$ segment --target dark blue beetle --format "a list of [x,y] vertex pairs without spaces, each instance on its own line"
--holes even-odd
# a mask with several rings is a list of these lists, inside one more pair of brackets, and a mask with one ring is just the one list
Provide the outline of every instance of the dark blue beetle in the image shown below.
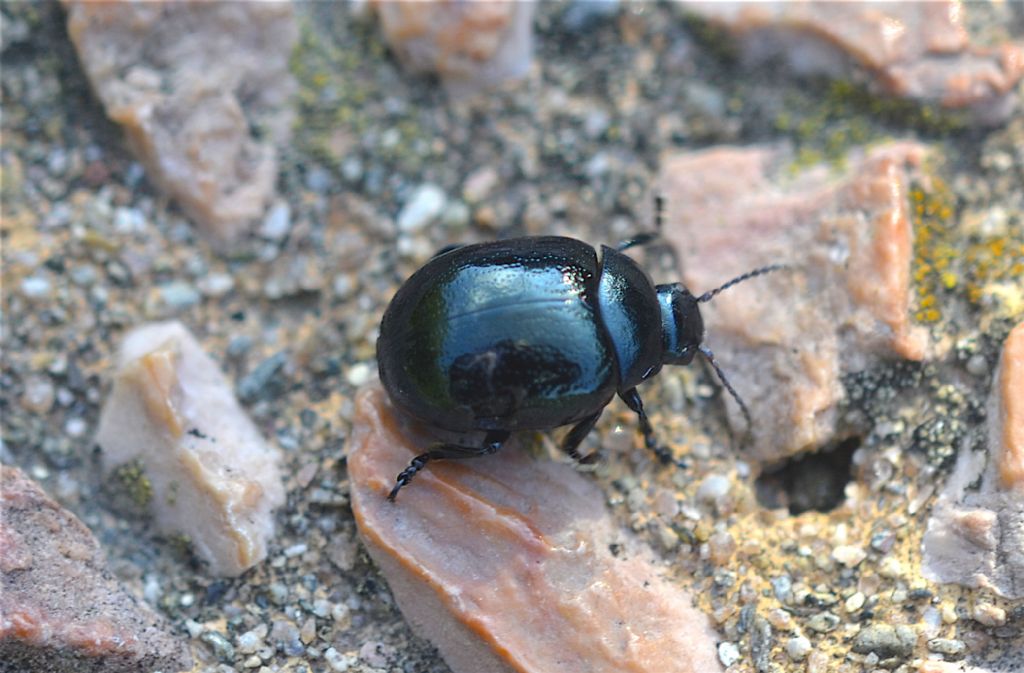
[[701,345],[705,331],[698,304],[742,280],[780,268],[778,264],[753,271],[697,298],[680,284],[653,285],[644,270],[620,251],[651,238],[643,235],[614,249],[602,245],[600,260],[594,247],[574,239],[561,237],[529,237],[459,247],[439,253],[402,285],[383,316],[377,345],[380,379],[394,404],[402,411],[453,438],[475,436],[482,439],[440,444],[416,457],[399,476],[387,499],[391,500],[429,460],[482,456],[497,451],[514,431],[545,430],[574,423],[561,448],[577,461],[588,462],[595,456],[582,457],[576,449],[616,393],[637,414],[646,445],[666,461],[670,454],[658,447],[636,386],[656,374],[664,364],[688,365],[699,350],[705,355],[749,421],[749,413],[716,364],[711,351]]

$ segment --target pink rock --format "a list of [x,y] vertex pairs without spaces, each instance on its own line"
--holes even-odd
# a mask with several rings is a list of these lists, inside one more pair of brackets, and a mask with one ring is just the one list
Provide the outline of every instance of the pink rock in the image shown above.
[[279,468],[280,451],[268,444],[237,401],[232,385],[181,322],[141,325],[126,336],[120,352],[113,388],[102,410],[95,442],[103,449],[103,466],[108,472],[126,464],[139,464],[152,495],[147,504],[158,529],[170,533],[185,533],[213,575],[237,576],[263,559],[274,533],[273,510],[285,502],[284,488]]
[[[693,597],[664,576],[667,571],[613,522],[596,487],[568,465],[531,457],[513,445],[490,457],[430,464],[393,504],[385,499],[397,475],[429,442],[406,433],[379,387],[358,394],[356,427],[348,460],[354,514],[364,544],[386,577],[404,615],[416,631],[432,641],[455,673],[534,673],[711,672],[721,670],[715,654],[715,636],[705,616],[692,607]],[[608,548],[618,543],[623,551],[614,557]]]
[[1006,43],[995,49],[972,45],[965,24],[970,5],[956,0],[941,0],[929,2],[848,2],[832,3],[810,2],[684,2],[689,12],[721,25],[739,38],[749,59],[760,60],[782,53],[797,72],[847,76],[851,63],[866,69],[877,86],[883,93],[935,103],[948,108],[967,108],[982,123],[998,123],[1008,118],[1017,105],[1014,89],[1024,74],[1024,42]]
[[[206,232],[221,243],[232,241],[260,218],[274,195],[277,172],[275,144],[286,140],[290,131],[289,99],[294,89],[287,62],[298,33],[291,2],[84,2],[64,0],[68,14],[68,29],[88,78],[111,119],[122,125],[131,144],[153,180],[178,201]],[[257,139],[250,130],[258,125],[268,140]]]
[[[926,331],[911,324],[909,315],[912,227],[908,215],[908,182],[926,153],[923,146],[898,142],[851,158],[849,171],[837,178],[823,165],[792,176],[782,174],[790,156],[782,147],[724,147],[673,155],[663,159],[660,185],[667,202],[665,237],[676,249],[687,287],[699,294],[756,267],[784,261],[795,269],[755,279],[724,292],[705,305],[706,341],[753,415],[752,457],[772,462],[804,450],[817,448],[834,438],[842,372],[860,370],[882,357],[923,358],[927,349]],[[741,432],[747,428],[733,400],[726,399],[733,425]]]
[[926,577],[941,582],[988,588],[1010,598],[1024,598],[1024,441],[1024,322],[1012,330],[1005,343],[989,404],[989,451],[973,451],[966,445],[960,447],[956,465],[933,509],[923,541],[923,572]]
[[185,641],[174,635],[166,621],[133,596],[115,580],[107,568],[104,556],[91,532],[75,516],[58,505],[16,467],[0,466],[0,671],[45,671],[54,673],[100,671],[114,673],[163,670],[168,673],[190,669],[193,663]]
[[1008,490],[1024,491],[1024,323],[1020,323],[1012,330],[1004,344],[993,394],[992,407],[990,411],[991,427],[990,444],[998,457],[997,462],[1001,488]]
[[462,0],[430,0],[414,2],[376,2],[375,7],[380,19],[385,38],[401,62],[413,72],[436,72],[452,94],[461,95],[492,86],[503,81],[522,77],[528,69],[532,50],[532,19],[536,3],[504,0],[481,2]]

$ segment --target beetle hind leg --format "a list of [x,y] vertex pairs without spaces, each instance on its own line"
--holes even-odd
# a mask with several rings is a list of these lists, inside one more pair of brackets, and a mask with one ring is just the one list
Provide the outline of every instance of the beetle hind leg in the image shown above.
[[498,451],[511,434],[505,431],[488,431],[482,447],[463,446],[452,444],[440,444],[428,451],[413,458],[409,465],[397,476],[395,485],[387,496],[387,500],[394,502],[399,490],[410,483],[416,474],[426,466],[428,462],[441,459],[463,459],[487,455]]
[[573,427],[563,440],[561,448],[563,452],[580,464],[591,464],[597,460],[598,456],[598,452],[593,452],[583,457],[578,451],[578,446],[586,436],[593,428],[602,413],[603,409],[582,420]]
[[658,444],[652,427],[645,411],[638,391],[634,387],[619,394],[620,398],[625,402],[628,407],[638,415],[639,429],[643,435],[646,448],[652,451],[661,463],[666,465],[674,462],[672,455],[665,447]]

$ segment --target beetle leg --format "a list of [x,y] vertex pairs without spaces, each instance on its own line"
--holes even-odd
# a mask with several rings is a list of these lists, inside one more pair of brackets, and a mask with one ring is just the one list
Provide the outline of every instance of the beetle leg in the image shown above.
[[644,245],[660,237],[663,226],[664,198],[660,192],[656,192],[654,196],[655,220],[655,231],[651,232],[645,232],[620,242],[616,249],[620,252],[635,247]]
[[603,408],[592,415],[585,418],[573,427],[563,440],[561,448],[564,452],[580,464],[590,464],[596,461],[598,457],[598,452],[593,452],[583,457],[577,450],[579,445],[586,436],[593,428],[602,413]]
[[625,404],[638,415],[639,423],[639,428],[643,435],[646,447],[653,452],[664,465],[673,462],[670,452],[664,447],[658,444],[637,389],[634,387],[618,394]]
[[506,431],[487,431],[483,446],[479,447],[462,446],[453,444],[441,444],[430,450],[413,458],[409,465],[397,476],[395,485],[387,497],[388,501],[394,501],[400,489],[408,484],[418,472],[424,468],[429,461],[443,459],[463,459],[487,455],[498,451],[511,434]]

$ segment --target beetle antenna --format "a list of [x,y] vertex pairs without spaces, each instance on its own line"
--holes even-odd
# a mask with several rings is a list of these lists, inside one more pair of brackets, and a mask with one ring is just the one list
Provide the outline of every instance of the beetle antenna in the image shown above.
[[737,284],[752,278],[772,272],[792,268],[786,264],[774,264],[759,268],[744,274],[733,279],[716,289],[706,292],[697,299],[697,302],[703,303],[708,301],[721,292]]
[[713,368],[724,387],[738,404],[746,422],[747,428],[745,437],[750,435],[753,425],[751,416],[748,408],[730,383],[717,363],[711,350],[705,346],[701,345],[697,347]]

